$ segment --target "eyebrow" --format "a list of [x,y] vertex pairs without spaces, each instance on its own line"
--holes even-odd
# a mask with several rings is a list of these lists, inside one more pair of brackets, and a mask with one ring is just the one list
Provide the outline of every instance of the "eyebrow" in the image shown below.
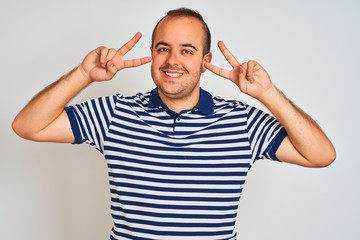
[[[191,44],[181,44],[182,47],[189,47],[195,50],[196,52],[197,50],[197,48]],[[156,49],[159,45],[170,46],[168,43],[164,42],[160,41],[162,42],[158,42],[155,46]]]

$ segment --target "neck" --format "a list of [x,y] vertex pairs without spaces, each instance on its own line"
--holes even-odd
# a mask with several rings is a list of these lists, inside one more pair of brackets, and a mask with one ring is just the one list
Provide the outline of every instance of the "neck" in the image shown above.
[[200,95],[200,91],[199,89],[188,96],[179,98],[171,97],[168,96],[159,91],[159,95],[163,103],[166,104],[169,109],[177,113],[179,113],[184,110],[188,110],[194,108],[197,104],[199,100]]

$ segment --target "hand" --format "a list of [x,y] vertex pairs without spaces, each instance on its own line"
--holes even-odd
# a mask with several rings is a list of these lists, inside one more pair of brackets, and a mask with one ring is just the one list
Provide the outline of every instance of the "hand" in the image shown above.
[[273,84],[268,74],[264,68],[259,64],[255,61],[251,61],[240,64],[233,55],[226,47],[224,43],[221,40],[218,44],[218,46],[223,55],[233,68],[231,71],[220,68],[213,65],[208,62],[205,62],[205,67],[214,73],[220,76],[230,80],[236,84],[242,92],[247,94],[260,100],[265,93],[273,86]]
[[117,72],[125,68],[136,67],[150,62],[152,58],[148,57],[140,58],[141,59],[124,60],[124,55],[134,47],[141,37],[141,33],[138,32],[135,36],[118,50],[113,49],[109,49],[105,47],[100,47],[94,50],[87,55],[79,67],[79,68],[86,78],[90,81],[106,81],[112,79]]

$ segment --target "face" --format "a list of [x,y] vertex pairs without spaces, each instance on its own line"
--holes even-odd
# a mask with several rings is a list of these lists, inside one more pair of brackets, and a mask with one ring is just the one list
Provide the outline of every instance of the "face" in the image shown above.
[[176,17],[174,18],[166,18],[159,24],[154,37],[154,43],[151,49],[152,55],[152,60],[151,71],[152,77],[159,90],[159,94],[163,101],[166,99],[186,99],[198,97],[200,85],[200,74],[205,71],[204,60],[211,61],[211,52],[203,57],[203,50],[205,38],[205,34],[202,28],[202,23],[198,19],[191,17]]

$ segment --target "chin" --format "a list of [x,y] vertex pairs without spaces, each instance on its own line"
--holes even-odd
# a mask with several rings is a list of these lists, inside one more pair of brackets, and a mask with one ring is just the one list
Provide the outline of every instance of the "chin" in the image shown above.
[[165,89],[160,87],[160,89],[158,86],[159,91],[162,94],[168,97],[169,98],[181,98],[181,97],[184,93],[184,92],[178,89],[173,89],[165,88]]

